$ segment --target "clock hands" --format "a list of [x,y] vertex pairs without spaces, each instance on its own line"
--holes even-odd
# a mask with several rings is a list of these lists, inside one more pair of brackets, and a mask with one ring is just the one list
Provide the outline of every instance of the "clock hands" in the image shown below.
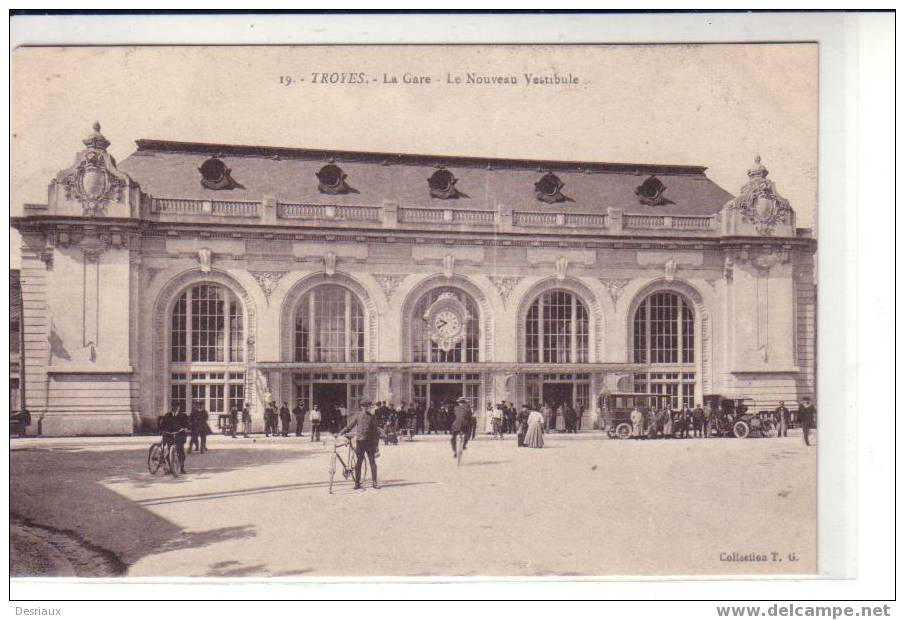
[[439,329],[448,324],[448,322],[444,320],[441,319],[437,321],[437,328]]

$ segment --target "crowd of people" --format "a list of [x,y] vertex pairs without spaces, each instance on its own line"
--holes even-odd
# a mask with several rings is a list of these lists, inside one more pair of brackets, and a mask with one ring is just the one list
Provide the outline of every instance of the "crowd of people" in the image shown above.
[[[340,436],[362,423],[367,429],[368,438],[374,432],[385,438],[402,430],[410,434],[450,434],[454,453],[457,434],[465,434],[465,445],[477,435],[478,420],[467,399],[460,397],[454,401],[392,405],[384,400],[375,404],[365,399],[359,404],[362,413],[374,419],[363,424],[359,416],[350,416],[345,406],[324,412],[318,404],[307,410],[301,400],[291,409],[286,401],[279,408],[275,401],[268,402],[264,411],[264,432],[267,437],[289,437],[295,421],[295,436],[302,437],[305,418],[310,422],[310,442],[320,442],[322,429]],[[518,410],[511,401],[495,404],[488,402],[485,413],[485,432],[498,440],[509,434],[515,434],[518,447],[540,448],[544,447],[544,434],[552,429],[573,434],[581,430],[582,412],[576,412],[570,403],[536,405],[533,409],[523,404]],[[708,437],[719,433],[720,416],[726,415],[707,405],[674,409],[668,405],[643,410],[635,406],[629,416],[632,427],[631,436],[638,439]],[[185,454],[195,451],[202,454],[207,451],[207,436],[212,433],[208,413],[200,402],[194,402],[189,415],[178,408],[165,414],[157,424],[166,441],[175,443],[184,467]],[[779,436],[786,436],[791,423],[795,419],[801,426],[805,443],[809,445],[810,432],[814,427],[816,411],[809,398],[803,398],[796,412],[791,413],[782,400],[770,415]],[[252,420],[249,405],[243,402],[241,410],[233,406],[227,417],[224,433],[235,438],[240,432],[245,438],[251,434]],[[605,418],[600,426],[605,432],[614,421]]]

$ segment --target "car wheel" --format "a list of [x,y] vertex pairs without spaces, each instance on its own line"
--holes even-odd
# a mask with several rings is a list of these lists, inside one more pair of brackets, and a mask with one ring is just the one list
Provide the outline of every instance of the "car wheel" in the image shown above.
[[620,423],[615,430],[615,435],[620,439],[626,439],[630,437],[632,432],[631,424],[626,423]]
[[750,433],[750,427],[747,422],[741,421],[736,421],[733,426],[733,432],[736,438],[746,438]]

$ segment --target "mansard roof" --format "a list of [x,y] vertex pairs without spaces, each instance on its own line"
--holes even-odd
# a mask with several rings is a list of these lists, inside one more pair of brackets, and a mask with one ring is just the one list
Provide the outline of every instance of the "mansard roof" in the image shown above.
[[[378,206],[390,200],[402,207],[418,207],[494,209],[499,205],[525,210],[594,213],[617,207],[626,213],[668,215],[711,215],[718,212],[733,196],[706,177],[703,166],[557,161],[343,151],[193,143],[156,140],[136,140],[139,149],[119,164],[119,168],[139,183],[143,191],[156,197],[214,200],[259,201],[266,196],[293,203]],[[231,189],[211,189],[202,185],[199,169],[210,157],[220,158],[231,172]],[[330,162],[340,167],[347,176],[348,193],[331,194],[320,191],[316,173]],[[431,196],[427,179],[443,166],[457,178],[458,197],[444,199]],[[560,192],[565,200],[549,204],[537,198],[535,185],[546,173],[554,173],[563,184]],[[663,204],[654,207],[641,201],[635,190],[653,176],[667,188],[662,192]]]

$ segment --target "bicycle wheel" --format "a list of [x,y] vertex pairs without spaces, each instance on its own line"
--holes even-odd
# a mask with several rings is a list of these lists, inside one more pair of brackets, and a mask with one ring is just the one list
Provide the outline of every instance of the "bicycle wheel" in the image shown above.
[[333,483],[336,470],[336,462],[338,457],[335,451],[334,451],[331,458],[329,469],[329,489],[328,487],[329,494],[332,494]]
[[167,456],[167,460],[169,467],[169,473],[176,479],[180,474],[181,465],[179,461],[179,456],[177,451],[175,445],[170,445]]
[[461,466],[462,462],[463,455],[464,449],[464,437],[461,433],[457,435],[456,444],[457,462],[457,466]]
[[162,448],[159,442],[151,445],[148,452],[147,463],[150,474],[156,475],[161,465],[161,454]]

